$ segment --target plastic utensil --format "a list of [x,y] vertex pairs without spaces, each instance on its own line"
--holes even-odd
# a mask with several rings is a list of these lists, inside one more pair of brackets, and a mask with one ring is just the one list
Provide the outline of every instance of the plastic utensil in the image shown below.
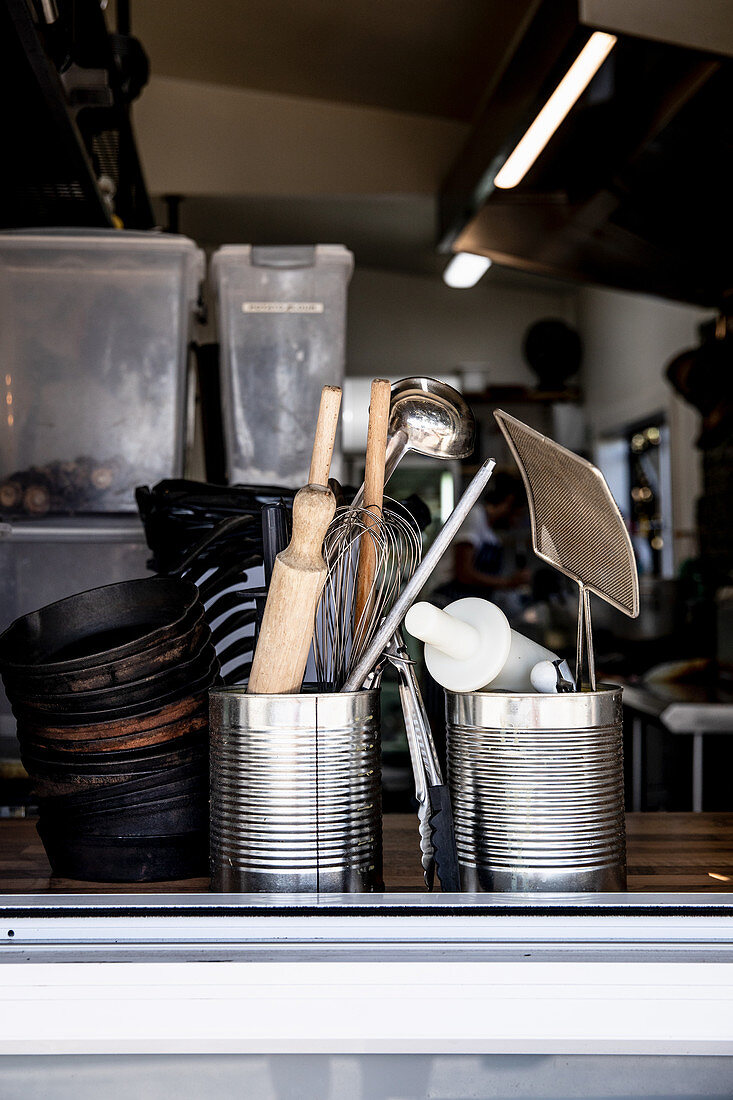
[[575,690],[575,684],[569,673],[567,662],[563,660],[542,660],[533,667],[530,673],[530,682],[536,691],[545,694],[571,692]]
[[415,603],[406,614],[405,625],[408,632],[425,643],[425,662],[429,672],[438,683],[452,692],[477,691],[483,689],[523,692],[536,690],[529,678],[533,669],[540,661],[558,661],[556,654],[512,629],[504,613],[490,601],[475,597],[456,600],[443,610],[425,602]]

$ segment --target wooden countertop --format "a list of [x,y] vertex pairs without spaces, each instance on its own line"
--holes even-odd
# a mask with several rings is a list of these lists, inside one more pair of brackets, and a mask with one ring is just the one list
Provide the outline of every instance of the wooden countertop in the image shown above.
[[[627,815],[628,884],[630,892],[733,892],[733,813],[632,813]],[[53,877],[33,820],[25,819],[0,820],[0,892],[9,894],[54,892],[73,893],[183,893],[208,891],[208,879],[202,878],[169,883],[125,884],[91,883]],[[386,889],[390,892],[424,892],[420,866],[416,818],[411,815],[390,814],[384,819],[384,870]]]

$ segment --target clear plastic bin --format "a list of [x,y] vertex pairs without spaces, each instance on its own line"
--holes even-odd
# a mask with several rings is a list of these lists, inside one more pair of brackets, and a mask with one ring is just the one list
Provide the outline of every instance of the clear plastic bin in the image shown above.
[[[222,399],[228,474],[231,483],[272,484],[299,487],[307,480],[321,390],[324,385],[342,385],[344,370],[347,286],[353,269],[353,255],[341,245],[319,245],[311,247],[259,247],[227,245],[213,255],[211,271],[216,296],[222,372]],[[341,477],[341,447],[338,439],[331,470],[334,477]]]
[[187,238],[151,233],[58,230],[0,233],[0,514],[29,515],[136,511],[134,487],[183,474],[187,358],[193,312],[204,270],[203,253]]

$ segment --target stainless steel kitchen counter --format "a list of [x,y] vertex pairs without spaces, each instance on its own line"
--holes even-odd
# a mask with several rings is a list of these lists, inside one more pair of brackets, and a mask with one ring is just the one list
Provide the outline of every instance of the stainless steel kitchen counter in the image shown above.
[[[644,834],[635,849],[651,860],[655,847],[671,863],[689,821],[687,860],[709,892],[647,892],[606,895],[430,895],[416,890],[380,895],[213,895],[198,889],[187,893],[68,893],[53,891],[7,894],[2,898],[0,1010],[0,1049],[7,1054],[166,1055],[409,1055],[719,1056],[733,1053],[733,893],[720,892],[733,884],[731,815],[659,815],[630,818],[631,831]],[[408,818],[398,828],[414,839],[414,821]]]

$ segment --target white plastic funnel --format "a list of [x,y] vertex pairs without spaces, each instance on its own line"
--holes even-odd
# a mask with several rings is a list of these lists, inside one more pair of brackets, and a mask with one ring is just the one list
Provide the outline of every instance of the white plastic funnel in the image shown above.
[[486,688],[516,692],[533,692],[537,690],[530,679],[531,671],[539,661],[557,661],[557,655],[535,642],[512,630],[504,613],[489,601],[474,597],[469,597],[452,602],[444,611],[426,602],[415,603],[406,614],[405,625],[408,632],[425,643],[425,661],[429,672],[437,682],[450,691],[459,692],[477,691]]

